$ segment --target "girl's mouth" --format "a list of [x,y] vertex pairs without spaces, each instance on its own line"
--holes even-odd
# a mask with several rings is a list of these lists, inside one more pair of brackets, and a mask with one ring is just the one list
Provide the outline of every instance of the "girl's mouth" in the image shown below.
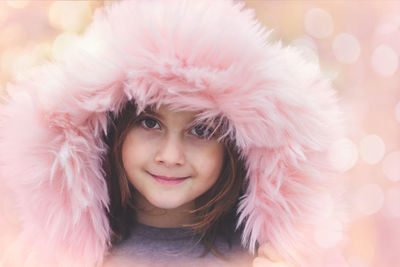
[[174,185],[179,184],[185,181],[190,177],[172,177],[160,176],[149,173],[158,183],[166,185]]

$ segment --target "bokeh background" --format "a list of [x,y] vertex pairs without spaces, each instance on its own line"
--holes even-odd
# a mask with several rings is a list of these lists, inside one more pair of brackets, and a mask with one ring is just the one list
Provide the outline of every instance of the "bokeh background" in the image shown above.
[[[332,153],[332,160],[345,178],[343,202],[348,211],[345,225],[336,220],[327,220],[325,229],[315,231],[315,240],[322,248],[340,247],[348,267],[400,267],[400,79],[399,66],[400,44],[400,1],[260,1],[244,1],[246,6],[254,8],[256,17],[269,29],[275,29],[271,35],[271,41],[280,41],[284,44],[300,47],[307,58],[318,63],[324,72],[333,79],[347,123],[347,138],[338,141],[335,145],[341,148],[342,153]],[[25,70],[44,61],[62,58],[65,51],[90,22],[95,8],[113,3],[113,1],[4,1],[0,2],[0,96],[4,94],[7,83],[15,79]],[[19,230],[13,211],[13,202],[6,188],[0,185],[0,254]],[[326,199],[327,214],[334,209],[332,200]]]

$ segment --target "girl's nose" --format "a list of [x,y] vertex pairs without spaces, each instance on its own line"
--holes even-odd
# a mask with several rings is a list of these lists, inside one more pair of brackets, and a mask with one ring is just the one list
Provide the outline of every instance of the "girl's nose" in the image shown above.
[[185,162],[185,160],[183,144],[179,137],[167,136],[161,141],[160,146],[157,150],[157,152],[155,156],[155,161],[160,164],[163,164],[168,167],[179,165],[183,165]]

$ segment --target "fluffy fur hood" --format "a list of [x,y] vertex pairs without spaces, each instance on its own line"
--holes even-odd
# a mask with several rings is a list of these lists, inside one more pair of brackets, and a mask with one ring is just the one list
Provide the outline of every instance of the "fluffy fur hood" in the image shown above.
[[246,160],[248,186],[244,197],[240,202],[238,223],[244,226],[243,245],[254,251],[257,243],[269,242],[287,259],[298,263],[307,257],[313,237],[309,232],[314,226],[316,216],[323,211],[320,200],[331,186],[330,182],[335,176],[328,157],[331,144],[342,135],[340,113],[337,107],[337,98],[329,80],[323,76],[318,66],[305,60],[299,50],[268,41],[269,33],[255,20],[253,11],[245,9],[243,4],[230,1],[195,0],[139,1],[121,2],[97,11],[92,23],[65,59],[36,67],[20,80],[7,86],[8,96],[0,111],[0,152],[1,176],[14,191],[22,230],[14,246],[28,245],[27,262],[42,266],[92,266],[101,263],[109,245],[110,230],[105,211],[109,201],[102,163],[107,148],[101,137],[107,131],[108,112],[118,112],[127,101],[134,100],[140,111],[150,104],[163,103],[184,110],[202,110],[202,118],[225,117],[229,122],[228,132]]

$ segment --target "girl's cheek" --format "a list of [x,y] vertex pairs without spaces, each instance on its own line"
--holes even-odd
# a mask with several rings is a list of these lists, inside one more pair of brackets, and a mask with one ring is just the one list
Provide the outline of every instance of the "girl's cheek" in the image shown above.
[[150,143],[157,140],[161,137],[162,133],[158,130],[153,129],[153,130],[144,129],[144,128],[138,126],[133,128],[132,128],[130,132],[128,133],[127,137],[131,138],[135,143],[140,143],[138,144],[146,143]]
[[146,131],[145,129],[135,128],[130,131],[127,135],[124,141],[123,146],[123,150],[127,158],[134,158],[136,162],[145,158],[153,152],[159,145],[158,141],[159,139],[159,134],[151,131]]
[[200,149],[213,150],[217,150],[221,148],[219,147],[223,147],[223,144],[218,142],[217,141],[215,138],[208,139],[204,138],[199,138],[195,136],[191,135],[188,135],[184,137],[185,141],[189,146],[196,147]]
[[215,162],[221,162],[224,157],[224,145],[221,143],[219,143],[215,140],[196,140],[191,142],[188,146],[190,150],[189,154],[192,158],[196,158],[196,161],[202,162],[206,162],[210,161]]

